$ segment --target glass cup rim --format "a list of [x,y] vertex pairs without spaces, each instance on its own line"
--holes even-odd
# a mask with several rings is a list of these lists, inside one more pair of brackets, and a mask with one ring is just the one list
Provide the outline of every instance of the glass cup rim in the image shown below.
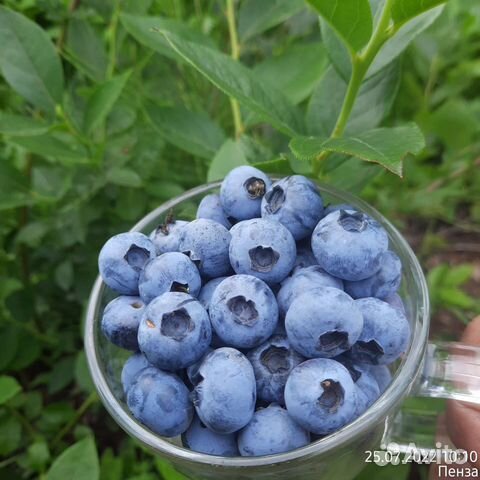
[[[421,267],[413,251],[402,235],[383,215],[366,202],[350,193],[321,182],[316,182],[322,193],[340,197],[347,203],[353,203],[388,227],[390,238],[394,237],[396,246],[407,254],[410,267],[418,285],[421,305],[417,312],[422,318],[421,322],[415,321],[415,325],[420,325],[419,329],[412,332],[412,342],[402,367],[386,390],[373,406],[360,417],[337,432],[308,445],[286,453],[257,457],[225,457],[202,454],[176,445],[155,434],[134,419],[123,407],[108,384],[100,366],[100,354],[95,337],[95,323],[105,285],[99,275],[96,279],[89,297],[85,323],[84,345],[89,369],[96,389],[107,410],[124,431],[158,454],[174,459],[223,467],[255,467],[292,461],[304,457],[325,453],[345,442],[350,441],[363,433],[366,425],[373,425],[382,419],[387,417],[392,408],[400,402],[409,392],[417,377],[427,343],[429,326],[429,298],[427,284]],[[146,215],[132,227],[130,231],[140,231],[164,214],[183,202],[202,194],[210,192],[221,186],[221,180],[198,186],[164,203]]]

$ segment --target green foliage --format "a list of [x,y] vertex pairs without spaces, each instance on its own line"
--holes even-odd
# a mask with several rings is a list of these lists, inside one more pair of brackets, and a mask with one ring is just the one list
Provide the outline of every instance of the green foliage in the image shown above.
[[[128,438],[103,410],[94,391],[82,346],[82,316],[97,270],[96,253],[109,236],[125,230],[154,207],[196,185],[220,178],[235,165],[253,164],[272,174],[301,173],[363,195],[409,234],[426,233],[417,250],[422,262],[439,250],[443,255],[477,243],[480,218],[480,103],[476,95],[480,87],[480,6],[466,0],[435,1],[363,1],[277,0],[273,1],[237,0],[231,13],[223,1],[151,0],[19,1],[5,0],[0,8],[0,437],[0,478],[82,478],[107,480],[178,479],[183,477]],[[464,289],[474,283],[470,258],[462,252],[461,267],[441,265],[430,270],[428,277],[435,311],[444,310],[466,322],[479,311],[478,301]],[[383,473],[369,469],[365,475],[372,477]],[[454,229],[453,241],[442,232]],[[457,234],[463,241],[453,245]]]

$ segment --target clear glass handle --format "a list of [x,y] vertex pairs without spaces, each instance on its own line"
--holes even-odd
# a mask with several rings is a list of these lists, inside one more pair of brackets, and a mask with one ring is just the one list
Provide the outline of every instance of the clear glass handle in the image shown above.
[[427,397],[453,399],[480,405],[480,347],[469,346],[458,343],[429,343],[427,350],[422,380],[418,395]]
[[[413,449],[418,452],[429,452],[436,444],[438,418],[444,412],[446,403],[443,399],[456,400],[480,405],[480,347],[470,346],[458,343],[439,342],[428,344],[422,373],[418,387],[404,403],[400,411],[388,426],[382,441],[382,446],[391,452],[411,453]],[[429,397],[421,399],[417,397]]]

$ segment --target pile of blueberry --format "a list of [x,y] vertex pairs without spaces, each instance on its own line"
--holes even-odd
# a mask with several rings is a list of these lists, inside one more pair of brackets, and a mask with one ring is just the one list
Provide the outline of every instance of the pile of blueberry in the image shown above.
[[121,378],[127,404],[133,416],[158,435],[169,437],[181,435],[184,446],[199,452],[224,456],[253,456],[280,453],[307,445],[310,441],[334,432],[366,412],[392,380],[388,366],[403,354],[409,346],[410,330],[401,298],[396,294],[401,280],[401,261],[389,248],[387,234],[377,221],[346,204],[326,207],[315,183],[297,174],[273,183],[264,173],[248,165],[231,170],[221,185],[220,194],[207,195],[200,203],[195,221],[176,221],[170,216],[149,237],[137,232],[122,233],[109,239],[100,252],[99,267],[104,283],[121,295],[106,305],[101,324],[102,331],[113,344],[135,352],[124,365]]

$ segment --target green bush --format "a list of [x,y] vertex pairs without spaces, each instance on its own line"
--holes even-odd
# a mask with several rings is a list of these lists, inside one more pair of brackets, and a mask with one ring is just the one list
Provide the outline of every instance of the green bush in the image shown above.
[[[446,246],[439,227],[453,228],[478,239],[480,215],[480,103],[477,93],[480,86],[480,6],[466,0],[412,2],[408,0],[344,0],[335,11],[330,0],[240,0],[3,0],[0,11],[0,370],[0,474],[1,478],[120,479],[181,478],[176,473],[125,436],[103,410],[91,384],[82,347],[82,316],[96,272],[96,252],[110,235],[125,230],[152,208],[196,185],[219,178],[235,165],[250,163],[272,173],[302,173],[362,194],[409,233],[428,232],[416,248],[423,261]],[[451,271],[443,259],[429,277],[435,309],[449,309],[466,322],[479,310],[479,304],[459,288],[474,272],[468,264]]]

